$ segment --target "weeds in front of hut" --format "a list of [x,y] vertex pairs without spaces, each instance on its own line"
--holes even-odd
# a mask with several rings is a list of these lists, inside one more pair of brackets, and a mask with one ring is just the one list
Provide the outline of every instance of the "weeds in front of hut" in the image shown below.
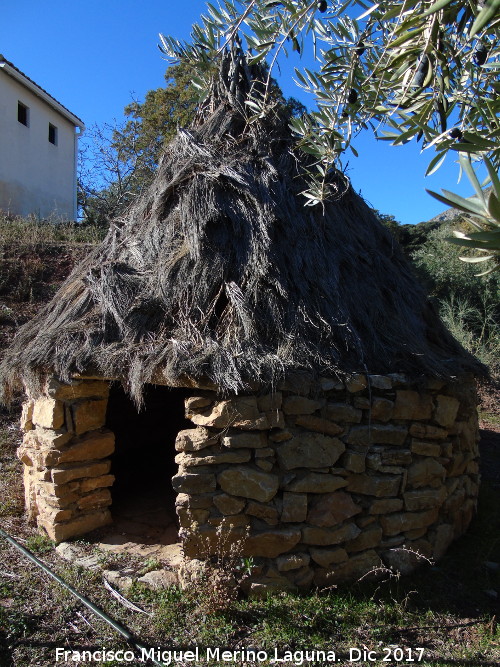
[[[190,528],[191,533],[196,536],[198,564],[192,572],[191,580],[186,587],[186,595],[193,598],[197,605],[200,614],[207,615],[229,610],[238,597],[243,580],[250,574],[253,566],[253,560],[243,557],[245,547],[249,534],[248,528],[240,534],[228,521],[222,521],[211,536],[197,536],[197,525],[193,524]],[[188,568],[193,566],[187,563]]]

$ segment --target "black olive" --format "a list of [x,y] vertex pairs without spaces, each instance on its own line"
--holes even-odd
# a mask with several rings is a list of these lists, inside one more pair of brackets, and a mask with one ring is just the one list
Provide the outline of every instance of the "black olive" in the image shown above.
[[488,57],[488,50],[484,44],[479,44],[475,51],[473,55],[473,59],[475,63],[479,66],[483,65],[486,61]]
[[462,132],[459,128],[455,127],[450,130],[449,135],[450,138],[455,139],[461,140],[463,136]]
[[347,101],[349,104],[353,104],[357,101],[358,97],[358,94],[356,90],[351,88],[348,94]]
[[359,41],[357,45],[356,52],[357,55],[360,56],[365,52],[365,45],[363,41]]
[[428,72],[429,64],[427,55],[423,55],[419,63],[415,76],[413,80],[413,85],[420,87],[422,87]]
[[317,4],[317,7],[320,12],[324,13],[327,9],[327,0],[319,0]]

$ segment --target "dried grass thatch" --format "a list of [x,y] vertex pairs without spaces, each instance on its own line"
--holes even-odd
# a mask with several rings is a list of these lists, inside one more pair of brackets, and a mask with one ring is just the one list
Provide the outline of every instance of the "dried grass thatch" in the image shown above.
[[277,111],[252,124],[247,124],[235,106],[223,100],[198,130],[181,130],[167,148],[154,183],[121,220],[114,221],[105,240],[72,273],[50,303],[18,333],[0,368],[5,390],[22,380],[36,391],[36,383],[52,372],[66,381],[75,373],[93,372],[104,377],[119,377],[137,399],[144,384],[160,376],[172,384],[184,376],[209,379],[223,392],[238,392],[256,382],[274,386],[288,372],[304,369],[338,375],[366,370],[372,373],[405,372],[415,376],[455,377],[468,370],[482,374],[484,369],[458,345],[439,320],[396,242],[358,195],[338,175],[339,197],[324,206],[306,207],[300,193],[305,186],[287,122]]

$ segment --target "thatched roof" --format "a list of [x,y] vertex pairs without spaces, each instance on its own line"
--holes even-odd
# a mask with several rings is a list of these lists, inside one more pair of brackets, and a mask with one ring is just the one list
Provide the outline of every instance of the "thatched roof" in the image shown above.
[[306,187],[287,122],[276,112],[248,126],[235,106],[224,99],[197,130],[181,130],[167,147],[154,183],[122,219],[114,221],[105,240],[76,267],[49,304],[18,333],[0,368],[5,388],[22,380],[34,388],[36,381],[53,372],[63,380],[84,372],[120,378],[136,397],[140,396],[142,385],[160,376],[173,383],[186,376],[211,379],[223,392],[237,392],[256,382],[274,385],[289,372],[304,369],[338,375],[362,371],[374,373],[405,372],[415,376],[455,377],[466,371],[482,373],[482,367],[458,345],[439,320],[392,235],[379,222],[364,201],[338,175],[339,197],[323,206],[307,207],[301,193]]

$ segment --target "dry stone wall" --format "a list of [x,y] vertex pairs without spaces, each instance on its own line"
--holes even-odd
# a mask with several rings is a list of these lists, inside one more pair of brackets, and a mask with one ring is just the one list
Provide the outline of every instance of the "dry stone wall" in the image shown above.
[[81,381],[70,384],[62,384],[53,379],[48,382],[45,395],[35,400],[30,398],[23,406],[21,425],[24,431],[23,443],[18,450],[18,456],[24,465],[24,480],[27,517],[46,531],[50,538],[58,542],[77,535],[81,535],[112,522],[109,508],[112,499],[109,488],[115,479],[110,473],[111,463],[110,456],[115,449],[114,433],[104,428],[109,387],[107,383],[99,381]]
[[216,553],[234,541],[243,556],[253,556],[255,567],[247,586],[255,591],[277,588],[305,588],[353,581],[382,567],[407,573],[426,560],[439,560],[451,542],[465,531],[475,511],[478,488],[478,431],[475,393],[472,377],[448,384],[436,380],[412,387],[402,375],[382,376],[357,375],[345,384],[323,377],[320,388],[305,395],[286,389],[267,396],[245,396],[219,401],[215,393],[203,392],[186,400],[186,414],[197,427],[179,432],[176,442],[178,473],[173,479],[182,538],[186,555],[199,558]]
[[[187,558],[203,558],[234,547],[244,556],[253,556],[253,573],[246,585],[254,592],[285,588],[321,587],[352,581],[384,566],[407,574],[425,559],[440,559],[452,541],[465,531],[475,511],[478,489],[478,431],[475,390],[472,377],[449,383],[434,380],[412,386],[404,376],[357,375],[344,384],[333,378],[322,378],[319,387],[300,381],[297,386],[285,385],[273,394],[240,396],[222,400],[214,391],[199,390],[185,401],[186,415],[193,423],[193,428],[179,432],[175,444],[178,473],[172,478],[182,541]],[[104,427],[108,387],[103,381],[83,380],[66,385],[51,379],[43,397],[26,402],[23,412],[24,440],[18,455],[24,463],[27,513],[57,542],[84,533],[111,522],[110,458],[114,448],[114,435]]]

